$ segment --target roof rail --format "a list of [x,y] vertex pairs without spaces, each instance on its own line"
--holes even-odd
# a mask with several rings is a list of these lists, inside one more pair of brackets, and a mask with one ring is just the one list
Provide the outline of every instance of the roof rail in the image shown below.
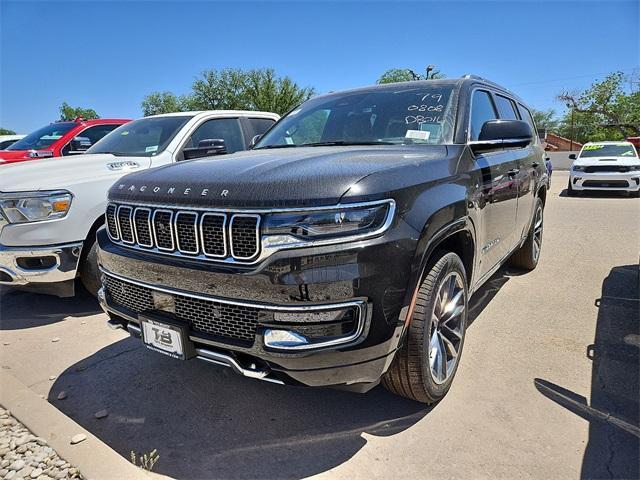
[[503,86],[497,83],[475,74],[466,74],[461,77],[461,78],[466,79],[472,79],[481,81],[488,84],[505,91],[510,92],[510,90]]
[[466,74],[461,77],[461,78],[468,79],[474,79],[486,81],[486,79],[478,75],[472,74]]

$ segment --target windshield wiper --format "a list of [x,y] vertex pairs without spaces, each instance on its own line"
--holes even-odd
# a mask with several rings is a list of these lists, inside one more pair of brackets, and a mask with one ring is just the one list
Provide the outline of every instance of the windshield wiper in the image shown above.
[[253,148],[253,150],[268,149],[288,148],[297,147],[301,146],[302,145],[290,144],[278,144],[276,145],[268,145],[261,147]]
[[313,147],[318,146],[346,146],[369,145],[394,145],[394,142],[380,141],[329,141],[319,142],[305,143],[298,146],[309,146]]

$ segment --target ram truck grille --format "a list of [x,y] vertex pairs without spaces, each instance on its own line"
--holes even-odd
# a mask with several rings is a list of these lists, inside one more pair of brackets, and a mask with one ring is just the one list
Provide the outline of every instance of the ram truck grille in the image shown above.
[[106,222],[108,235],[115,243],[144,250],[189,257],[216,260],[232,259],[239,262],[250,262],[258,257],[260,252],[260,215],[240,213],[215,212],[157,207],[144,207],[132,205],[124,205],[109,203],[106,212]]

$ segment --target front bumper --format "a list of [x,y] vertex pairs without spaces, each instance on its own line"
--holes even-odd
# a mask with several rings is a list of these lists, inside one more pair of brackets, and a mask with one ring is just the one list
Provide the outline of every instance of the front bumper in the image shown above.
[[41,293],[51,294],[63,297],[74,295],[74,283],[77,273],[78,264],[83,243],[78,242],[68,244],[49,246],[17,247],[8,247],[0,245],[0,284]]
[[[375,385],[390,366],[401,339],[407,307],[407,276],[415,249],[416,231],[402,221],[383,236],[337,250],[335,245],[315,248],[279,252],[258,265],[249,267],[212,264],[145,253],[114,244],[103,229],[98,232],[99,261],[103,274],[103,289],[100,295],[101,306],[110,316],[112,324],[120,325],[136,336],[140,330],[140,315],[167,314],[188,327],[188,336],[195,349],[197,358],[223,364],[244,375],[274,381],[312,386],[330,386],[365,391]],[[322,331],[325,326],[338,341],[327,344],[313,344],[294,349],[274,348],[267,340],[267,329],[285,329],[304,333],[317,327]],[[260,310],[249,340],[229,338],[222,326],[216,325],[222,317],[232,324],[234,315],[242,319],[245,312],[232,312],[227,316],[226,304],[234,303]],[[350,307],[358,304],[357,320],[336,334],[332,324],[343,322],[343,317],[326,320],[309,318],[309,312],[324,313]],[[271,312],[284,310],[286,318],[268,316]],[[209,322],[208,331],[202,328],[202,322]],[[173,296],[168,309],[166,295]],[[393,258],[393,262],[380,261]]]
[[572,170],[570,177],[571,186],[575,190],[593,190],[610,191],[612,190],[630,192],[635,192],[640,191],[640,171],[626,172],[608,172],[588,173]]

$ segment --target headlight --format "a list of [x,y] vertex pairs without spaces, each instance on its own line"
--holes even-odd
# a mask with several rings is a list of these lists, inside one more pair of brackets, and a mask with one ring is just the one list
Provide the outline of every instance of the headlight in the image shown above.
[[323,209],[314,209],[274,213],[265,217],[263,227],[264,241],[268,247],[292,245],[303,245],[307,243],[333,243],[364,238],[382,233],[389,227],[395,210],[395,202],[391,200],[355,204]]
[[583,166],[575,165],[572,167],[573,171],[585,171],[585,167]]
[[61,218],[66,215],[70,207],[72,199],[72,194],[66,191],[38,191],[32,192],[0,193],[0,208],[5,218],[11,223],[24,223],[41,221]]

